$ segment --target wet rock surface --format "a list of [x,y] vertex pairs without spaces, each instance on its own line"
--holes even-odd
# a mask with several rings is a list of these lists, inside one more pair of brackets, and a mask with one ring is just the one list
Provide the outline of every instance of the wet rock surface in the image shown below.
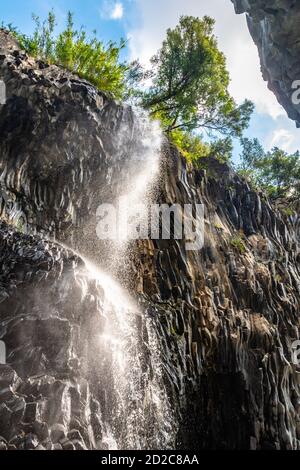
[[[232,0],[237,13],[247,13],[247,18],[249,29],[254,41],[257,45],[260,57],[263,76],[268,83],[269,88],[274,92],[279,102],[286,110],[290,118],[296,121],[297,126],[300,126],[300,107],[299,103],[292,100],[292,96],[299,87],[300,74],[299,59],[300,48],[299,39],[300,5],[298,0]],[[296,87],[292,84],[297,81]],[[295,98],[298,101],[298,93]]]
[[[92,411],[97,403],[89,382],[93,367],[87,367],[86,344],[94,341],[90,333],[91,327],[101,332],[99,325],[101,321],[100,292],[92,281],[84,285],[83,280],[78,277],[84,266],[83,261],[71,252],[53,243],[31,236],[22,235],[4,223],[0,223],[0,290],[1,294],[0,309],[0,339],[6,343],[7,364],[0,366],[0,422],[1,448],[7,448],[48,450],[52,449],[95,448],[97,442],[101,442],[101,424],[93,425],[97,420]],[[97,305],[93,311],[87,312],[86,303],[93,294]],[[97,310],[98,318],[94,318]]]
[[153,242],[142,243],[142,254],[136,277],[141,291],[150,301],[151,307],[159,316],[166,378],[181,420],[177,443],[179,447],[194,449],[299,449],[299,365],[293,364],[293,342],[299,339],[300,285],[299,256],[299,232],[296,219],[288,219],[272,208],[264,196],[253,191],[246,182],[237,177],[227,166],[207,160],[207,170],[190,172],[176,150],[169,149],[169,154],[174,156],[169,161],[162,198],[172,203],[201,203],[205,205],[205,246],[199,251],[185,251],[185,241]]
[[[156,363],[149,358],[150,340],[146,324],[148,315],[140,316],[133,306],[130,318],[138,330],[136,337],[131,337],[134,332],[125,320],[127,301],[119,289],[115,289],[105,278],[92,275],[85,262],[73,252],[57,244],[35,236],[22,234],[4,222],[0,222],[0,339],[6,346],[6,364],[0,365],[0,448],[4,450],[15,448],[19,450],[70,450],[132,448],[167,448],[169,436],[164,436],[163,429],[155,429],[157,410],[146,403],[150,393],[155,391],[154,377],[157,372]],[[126,338],[126,349],[118,349],[117,338],[111,330],[118,330],[118,319],[121,325],[121,342]],[[124,353],[136,362],[128,369]],[[163,425],[168,425],[167,409]],[[168,428],[170,437],[173,430]],[[113,342],[110,347],[110,335]]]
[[120,179],[122,163],[130,158],[135,151],[136,134],[141,135],[141,130],[135,127],[131,108],[118,105],[88,83],[63,69],[53,65],[49,66],[40,60],[35,60],[22,51],[14,39],[4,31],[0,29],[0,79],[4,81],[6,88],[6,104],[0,107],[0,134],[5,137],[0,139],[0,164],[1,186],[0,213],[2,218],[20,227],[40,233],[55,235],[65,233],[67,238],[70,229],[75,226],[79,229],[96,210],[94,203],[100,204],[103,198],[103,188],[105,188],[105,202],[109,202],[108,186],[112,185],[112,191],[126,180],[126,171]]
[[[116,191],[109,176],[120,172],[120,162],[126,155],[135,127],[131,110],[115,104],[88,84],[54,66],[49,67],[24,55],[15,43],[2,32],[0,38],[0,78],[4,77],[8,91],[8,101],[0,110],[1,218],[15,225],[0,222],[0,338],[7,346],[7,364],[0,366],[0,449],[80,449],[109,448],[111,443],[103,438],[108,413],[117,408],[115,397],[102,378],[110,374],[109,361],[102,365],[97,339],[111,317],[105,317],[103,291],[95,280],[82,276],[86,264],[75,253],[48,239],[55,234],[61,240],[73,240],[75,247],[83,237],[92,239],[96,252],[104,248],[95,235],[95,220],[90,224],[83,223],[105,196]],[[176,447],[194,449],[300,449],[299,394],[299,366],[293,363],[292,343],[299,338],[300,285],[299,218],[287,216],[275,209],[263,195],[254,191],[227,166],[212,160],[203,160],[203,170],[191,170],[175,149],[165,143],[163,171],[156,194],[157,203],[205,204],[205,246],[199,251],[186,251],[186,240],[139,241],[125,269],[132,274],[131,288],[143,313],[139,318],[139,335],[146,352],[138,366],[144,377],[152,352],[144,321],[151,318],[159,339],[158,352],[167,393],[178,422]],[[146,442],[154,449],[157,424],[155,420],[144,429]],[[21,230],[41,233],[41,237],[23,234]],[[139,405],[132,399],[131,408]]]

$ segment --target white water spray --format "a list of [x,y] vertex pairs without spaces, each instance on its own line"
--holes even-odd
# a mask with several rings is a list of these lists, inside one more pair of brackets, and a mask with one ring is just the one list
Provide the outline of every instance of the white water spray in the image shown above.
[[[102,199],[97,211],[98,224],[96,229],[99,239],[106,240],[106,249],[107,253],[105,266],[111,272],[115,271],[128,260],[127,252],[132,240],[139,238],[149,238],[136,236],[136,234],[148,233],[148,206],[154,198],[155,188],[159,175],[160,160],[162,143],[162,133],[158,122],[150,120],[145,112],[135,109],[133,126],[131,130],[131,137],[128,142],[128,128],[124,122],[118,134],[116,156],[112,162],[109,186],[114,190],[109,200]],[[114,228],[117,224],[116,230],[112,230],[114,237],[110,231],[106,239],[105,232],[107,209],[107,204],[112,210],[112,224]],[[106,195],[102,193],[102,198]]]
[[[84,257],[85,267],[78,274],[81,284],[85,282],[95,282],[102,297],[101,313],[106,319],[105,326],[98,336],[100,378],[107,393],[102,408],[103,437],[101,442],[97,444],[99,448],[118,449],[169,449],[174,447],[174,420],[164,384],[158,337],[154,319],[149,317],[123,289],[115,278],[115,266],[126,265],[129,243],[133,236],[124,229],[125,236],[110,245],[110,254],[107,274]],[[128,212],[133,221],[132,226],[134,230],[134,214],[130,214],[130,209],[140,202],[149,204],[153,194],[153,184],[158,177],[160,154],[162,139],[158,124],[149,120],[145,114],[135,115],[134,141],[127,158],[123,163],[122,175],[127,175],[116,190],[115,197],[126,196]],[[139,214],[139,220],[144,217],[144,224],[148,223],[146,214]],[[122,135],[120,135],[120,145],[122,145]]]
[[99,365],[104,386],[108,386],[111,396],[103,411],[105,432],[101,446],[120,449],[165,449],[172,448],[174,424],[171,410],[163,382],[161,362],[159,351],[159,341],[152,319],[147,316],[113,278],[100,270],[88,260],[84,259],[86,268],[77,274],[84,277],[88,281],[95,281],[101,292],[103,301],[102,312],[107,320],[103,330],[98,335],[100,360]]

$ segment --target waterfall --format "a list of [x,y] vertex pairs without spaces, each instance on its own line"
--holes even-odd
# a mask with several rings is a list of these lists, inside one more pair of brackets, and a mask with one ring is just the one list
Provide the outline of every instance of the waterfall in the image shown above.
[[[124,229],[125,237],[109,242],[106,246],[110,253],[105,269],[94,264],[84,256],[78,254],[84,261],[85,267],[79,270],[77,277],[80,286],[94,283],[96,296],[100,297],[99,314],[104,318],[103,325],[97,335],[97,341],[86,354],[87,368],[93,363],[93,375],[94,385],[98,391],[101,408],[100,412],[103,431],[102,440],[94,443],[96,448],[112,450],[117,449],[174,449],[175,422],[164,384],[161,357],[155,317],[149,315],[121,286],[121,282],[116,277],[117,268],[126,266],[131,245],[132,233]],[[161,148],[161,132],[157,123],[151,122],[145,114],[135,112],[134,127],[132,134],[132,143],[122,164],[118,161],[118,171],[121,184],[115,187],[115,197],[126,197],[128,214],[134,221],[134,215],[130,210],[140,202],[149,204],[153,196],[153,186],[159,175],[159,164]],[[148,224],[146,211],[138,217],[144,224]],[[122,147],[122,132],[119,139]]]
[[92,352],[99,358],[98,367],[98,376],[102,382],[101,388],[105,395],[101,410],[104,435],[99,447],[111,449],[165,449],[172,448],[174,438],[173,434],[174,428],[173,417],[163,381],[159,343],[154,322],[130,297],[111,276],[100,270],[89,261],[84,259],[86,268],[78,274],[88,281],[95,281],[103,299],[102,312],[106,319],[103,329],[98,336],[98,349]]
[[[99,209],[104,206],[102,217],[106,211],[105,203],[111,203],[116,210],[117,228],[116,234],[108,240],[102,240],[102,244],[105,254],[103,264],[110,273],[115,273],[126,264],[133,240],[137,238],[139,233],[144,233],[148,231],[148,206],[154,198],[159,175],[162,141],[162,134],[159,123],[151,120],[145,112],[138,108],[133,108],[133,122],[130,127],[126,120],[122,123],[114,140],[114,154],[111,160],[111,164],[107,178],[107,183],[101,193],[101,198],[97,212],[99,217]],[[86,232],[96,232],[101,239],[93,220]],[[85,247],[81,245],[85,252]]]

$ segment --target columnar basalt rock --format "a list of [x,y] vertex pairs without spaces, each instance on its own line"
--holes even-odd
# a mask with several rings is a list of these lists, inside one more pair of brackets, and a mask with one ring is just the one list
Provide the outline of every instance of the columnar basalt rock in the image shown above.
[[30,58],[20,48],[15,40],[4,31],[0,31],[0,78],[6,85],[6,105],[0,107],[0,134],[5,137],[0,140],[1,163],[0,161],[1,188],[0,212],[3,219],[38,232],[53,235],[64,232],[75,225],[79,226],[87,219],[92,207],[93,201],[101,202],[101,189],[108,186],[108,182],[117,185],[120,172],[120,162],[127,157],[126,153],[132,145],[134,130],[132,108],[118,105],[88,83],[54,65],[50,66],[41,61]]
[[[191,171],[175,149],[171,148],[168,153],[172,155],[165,178],[163,200],[172,203],[205,203],[205,246],[199,251],[186,252],[184,241],[155,241],[142,244],[143,253],[136,279],[142,279],[141,290],[160,313],[166,372],[178,411],[182,418],[177,444],[183,448],[264,449],[299,449],[299,366],[293,364],[293,342],[299,338],[300,285],[299,256],[299,233],[296,221],[285,217],[271,206],[264,196],[254,191],[225,165],[212,160],[202,161],[207,170]],[[178,401],[178,396],[185,397],[183,401]]]
[[[63,241],[82,237],[93,238],[94,249],[104,249],[96,237],[95,229],[85,225],[86,211],[94,211],[104,196],[114,192],[110,176],[120,173],[122,157],[126,159],[134,125],[133,114],[129,108],[117,105],[85,82],[54,66],[49,67],[26,56],[11,38],[1,32],[0,75],[7,82],[8,100],[0,109],[1,218],[15,224],[0,223],[0,337],[7,345],[7,365],[0,366],[0,448],[92,449],[110,446],[103,439],[105,410],[117,408],[110,392],[104,389],[96,340],[108,318],[103,315],[103,293],[100,286],[80,275],[85,265],[78,255],[47,239],[55,234]],[[273,207],[265,196],[255,191],[226,165],[211,159],[202,159],[202,170],[191,169],[176,149],[165,142],[162,172],[156,193],[157,203],[205,204],[205,244],[201,250],[186,252],[185,240],[138,241],[125,268],[132,273],[132,292],[143,313],[139,318],[139,328],[145,355],[140,368],[145,378],[146,363],[152,353],[144,319],[150,318],[157,333],[163,379],[178,422],[176,447],[195,449],[219,448],[228,449],[300,449],[299,405],[300,401],[299,365],[292,363],[293,342],[299,339],[300,284],[299,218],[286,215]],[[155,434],[157,423],[152,423],[147,432]],[[37,232],[40,236],[21,234],[22,230]],[[154,447],[150,434],[146,441]],[[145,398],[145,412],[149,403]]]
[[279,102],[286,110],[290,118],[296,121],[297,126],[300,126],[300,105],[298,101],[298,93],[293,100],[293,95],[299,88],[300,73],[299,56],[300,50],[299,35],[300,13],[300,3],[296,0],[232,0],[237,13],[247,13],[247,19],[250,32],[259,52],[263,76],[268,83],[269,88],[274,92]]
[[[79,275],[84,266],[83,261],[71,252],[59,246],[36,237],[23,235],[1,221],[0,230],[0,337],[6,344],[7,364],[0,366],[0,438],[3,448],[14,449],[70,449],[87,449],[101,446],[103,430],[99,410],[100,406],[90,381],[90,376],[95,374],[90,357],[87,361],[86,345],[94,342],[90,331],[97,331],[100,335],[103,318],[101,311],[101,292],[92,282],[83,283]],[[91,309],[86,309],[89,301]]]

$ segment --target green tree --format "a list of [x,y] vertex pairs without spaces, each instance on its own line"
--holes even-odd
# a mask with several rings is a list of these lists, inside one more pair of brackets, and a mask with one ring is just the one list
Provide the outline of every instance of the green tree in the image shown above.
[[213,34],[214,20],[206,16],[202,19],[184,15],[180,20],[179,25],[167,31],[167,37],[158,53],[151,60],[151,67],[152,84],[142,95],[142,103],[145,108],[150,110],[152,115],[159,118],[168,132],[177,129],[182,129],[189,132],[199,128],[204,128],[209,132],[217,132],[231,136],[241,136],[243,131],[247,126],[254,105],[249,101],[245,101],[241,106],[237,106],[228,91],[229,79],[224,55],[218,50],[216,38]]
[[242,148],[241,161],[241,167],[245,170],[250,169],[254,170],[255,166],[265,155],[264,149],[257,138],[252,139],[246,138],[242,138],[241,141]]
[[264,189],[273,198],[283,197],[290,198],[299,197],[300,193],[300,155],[298,151],[292,154],[289,154],[283,150],[275,146],[271,151],[265,152],[262,146],[257,139],[252,139],[245,138],[241,139],[242,149],[240,170],[245,175],[250,176],[255,185]]
[[210,143],[210,151],[209,156],[214,157],[223,162],[228,162],[231,160],[233,149],[233,143],[231,138],[230,137],[226,137],[223,139],[218,139]]

